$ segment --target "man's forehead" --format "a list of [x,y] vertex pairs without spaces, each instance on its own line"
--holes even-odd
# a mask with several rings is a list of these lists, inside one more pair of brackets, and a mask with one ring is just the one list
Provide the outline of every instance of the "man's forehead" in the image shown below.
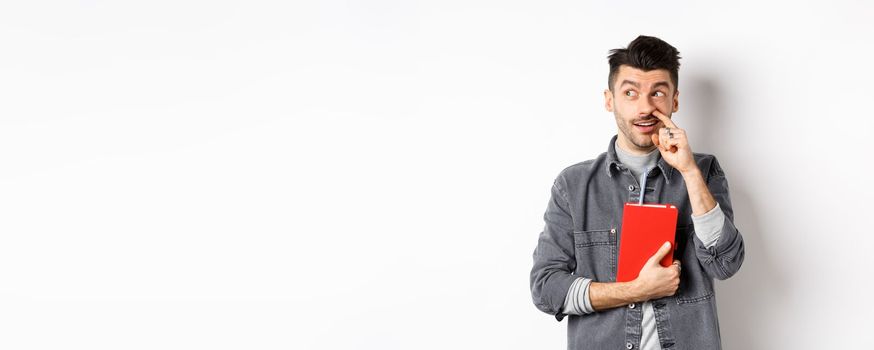
[[629,82],[633,85],[650,86],[661,82],[665,82],[672,87],[669,70],[663,69],[658,69],[647,71],[642,70],[625,65],[621,65],[615,80],[617,85],[620,86],[625,82]]

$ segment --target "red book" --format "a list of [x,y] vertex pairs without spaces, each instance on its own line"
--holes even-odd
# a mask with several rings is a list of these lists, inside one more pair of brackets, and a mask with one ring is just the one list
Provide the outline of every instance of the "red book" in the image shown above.
[[616,282],[623,282],[631,281],[637,278],[641,269],[647,260],[654,255],[665,242],[671,242],[671,250],[659,263],[666,268],[673,262],[673,254],[675,247],[675,236],[678,213],[676,206],[665,204],[649,204],[625,203],[623,213]]

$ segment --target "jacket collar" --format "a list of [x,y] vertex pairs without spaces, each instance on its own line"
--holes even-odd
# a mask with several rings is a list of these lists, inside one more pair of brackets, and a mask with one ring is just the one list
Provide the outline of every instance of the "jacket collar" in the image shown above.
[[[608,177],[612,177],[614,171],[620,171],[624,166],[619,161],[614,145],[618,138],[618,134],[612,137],[608,145],[607,154],[606,170]],[[670,184],[671,176],[674,170],[661,156],[660,152],[658,156],[657,166],[665,178],[666,183]]]

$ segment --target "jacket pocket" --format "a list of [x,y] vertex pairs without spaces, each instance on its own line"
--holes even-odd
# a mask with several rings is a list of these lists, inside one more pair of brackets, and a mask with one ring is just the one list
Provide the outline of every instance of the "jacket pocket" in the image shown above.
[[616,228],[581,231],[573,231],[576,263],[575,275],[586,277],[598,282],[611,282],[615,281],[616,262]]
[[677,248],[683,251],[675,251],[675,258],[681,261],[682,267],[680,277],[680,282],[676,296],[678,304],[698,303],[709,299],[714,295],[713,290],[713,280],[708,276],[699,262],[695,253],[695,249],[693,237],[694,233],[694,227],[692,224],[677,228]]

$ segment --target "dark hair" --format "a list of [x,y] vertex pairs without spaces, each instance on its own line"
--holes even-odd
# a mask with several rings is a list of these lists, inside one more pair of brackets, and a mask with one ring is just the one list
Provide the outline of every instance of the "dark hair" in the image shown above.
[[657,69],[668,69],[675,91],[678,87],[679,53],[677,49],[661,39],[654,37],[641,35],[629,43],[628,47],[624,49],[611,49],[608,57],[609,61],[610,69],[608,80],[608,85],[611,92],[620,66],[625,65],[645,71],[649,71]]

